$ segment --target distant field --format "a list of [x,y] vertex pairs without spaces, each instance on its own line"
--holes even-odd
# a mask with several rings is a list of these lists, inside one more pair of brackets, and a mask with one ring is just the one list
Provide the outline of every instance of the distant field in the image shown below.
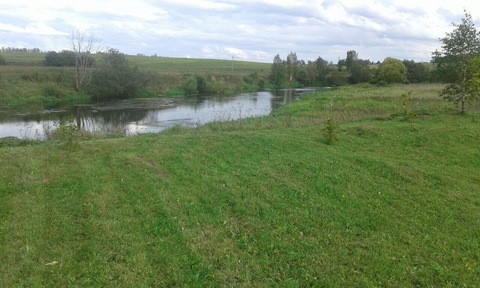
[[235,74],[249,74],[253,72],[256,72],[260,74],[269,72],[271,64],[267,63],[264,63],[241,61],[205,59],[173,58],[138,56],[128,56],[127,58],[133,66],[137,66],[142,69],[149,70],[160,70],[171,73],[191,73],[193,72],[201,74],[209,73],[214,74],[220,73]]
[[[128,55],[127,58],[132,66],[137,66],[141,69],[146,70],[160,70],[166,73],[196,73],[203,74],[208,73],[215,74],[219,73],[238,74],[249,74],[255,72],[262,74],[268,73],[271,65],[269,63],[265,63],[231,60],[205,59],[175,58],[162,57],[134,56]],[[5,52],[0,53],[5,59],[8,66],[43,66],[43,62],[45,58],[46,53]]]
[[46,53],[41,53],[19,52],[0,52],[0,56],[1,54],[5,59],[8,65],[34,66],[42,66],[45,59],[45,57]]

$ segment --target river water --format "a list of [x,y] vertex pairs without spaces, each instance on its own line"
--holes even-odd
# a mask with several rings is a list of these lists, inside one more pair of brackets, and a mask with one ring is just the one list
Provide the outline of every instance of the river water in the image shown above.
[[105,134],[115,133],[128,136],[145,133],[157,133],[177,125],[189,127],[195,127],[216,121],[228,121],[251,117],[258,117],[267,115],[279,107],[296,100],[305,92],[311,92],[313,89],[297,89],[295,90],[282,90],[240,94],[233,96],[206,95],[172,98],[134,99],[83,105],[70,105],[47,108],[41,105],[31,106],[0,106],[0,137],[15,137],[23,139],[44,139],[46,131],[52,131],[61,123],[73,123],[82,129],[91,132]]

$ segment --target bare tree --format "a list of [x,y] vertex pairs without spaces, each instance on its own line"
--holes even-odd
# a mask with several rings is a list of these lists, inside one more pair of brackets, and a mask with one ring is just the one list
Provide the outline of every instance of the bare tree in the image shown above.
[[93,76],[94,71],[95,61],[94,57],[96,53],[100,51],[100,42],[97,38],[92,35],[85,37],[85,34],[79,31],[78,30],[76,34],[72,32],[72,37],[70,45],[72,50],[75,54],[76,57],[75,62],[76,72],[75,76],[76,82],[76,90],[80,91],[88,86]]

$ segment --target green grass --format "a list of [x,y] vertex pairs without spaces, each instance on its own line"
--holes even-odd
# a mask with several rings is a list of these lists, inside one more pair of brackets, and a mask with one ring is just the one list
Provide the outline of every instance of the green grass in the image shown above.
[[43,53],[17,52],[0,52],[0,53],[3,57],[5,60],[7,65],[22,66],[42,66],[44,63],[46,53],[41,52]]
[[255,71],[260,74],[269,73],[272,64],[267,63],[263,63],[243,61],[221,60],[185,58],[154,57],[142,56],[128,56],[127,59],[131,64],[145,70],[161,70],[162,72],[175,73],[219,74],[234,75],[238,74],[247,75]]
[[[259,89],[254,85],[248,85],[244,82],[244,78],[252,73],[256,73],[260,77],[266,78],[270,70],[270,64],[240,61],[205,59],[191,59],[156,57],[138,56],[127,56],[130,65],[139,67],[148,77],[148,84],[140,94],[141,97],[156,97],[161,96],[184,95],[183,89],[187,79],[193,75],[201,76],[210,81],[213,77],[220,87],[225,93],[230,94]],[[42,66],[46,54],[44,53],[3,52],[2,55],[5,59],[7,65],[0,65],[0,104],[18,105],[28,103],[44,103],[72,101],[85,100],[89,96],[75,91],[75,68],[59,68]]]
[[[480,183],[478,172],[480,167],[479,124],[448,109],[436,94],[441,87],[433,85],[409,85],[386,88],[348,87],[312,95],[281,109],[273,116],[226,123],[214,123],[198,129],[178,129],[162,134],[123,138],[83,141],[71,149],[62,142],[46,142],[31,146],[0,148],[0,276],[4,287],[100,286],[119,287],[227,287],[477,287],[480,277]],[[327,146],[322,132],[326,113],[331,113],[339,127],[339,143]],[[412,89],[415,116],[403,120],[400,94]]]

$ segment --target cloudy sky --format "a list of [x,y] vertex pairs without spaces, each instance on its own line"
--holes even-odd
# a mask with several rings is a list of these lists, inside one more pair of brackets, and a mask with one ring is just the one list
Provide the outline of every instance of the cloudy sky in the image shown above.
[[460,24],[464,9],[471,13],[475,23],[480,23],[480,14],[474,1],[470,0],[196,0],[130,0],[44,0],[0,0],[0,47],[14,47],[39,48],[45,51],[58,51],[68,48],[72,32],[81,31],[101,39],[103,47],[115,48],[126,54],[141,54],[175,57],[230,59],[264,62],[271,62],[277,53],[284,60],[290,51],[296,52],[299,59],[314,60],[319,57],[335,63],[341,58],[345,58],[347,50],[356,50],[361,59],[380,61],[387,57],[420,61],[430,61],[432,51],[442,46],[438,39],[452,30],[452,22]]

